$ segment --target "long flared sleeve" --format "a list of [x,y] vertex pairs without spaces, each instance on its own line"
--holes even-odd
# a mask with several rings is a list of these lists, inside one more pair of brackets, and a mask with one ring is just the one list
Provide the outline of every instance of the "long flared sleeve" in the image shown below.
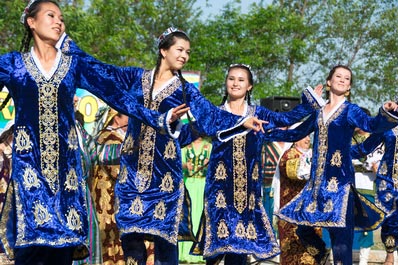
[[232,114],[217,107],[205,98],[193,84],[187,83],[186,86],[186,95],[187,103],[194,118],[196,122],[196,126],[198,131],[209,136],[215,136],[218,131],[224,130],[230,128],[236,128],[236,132],[239,133],[246,131],[246,128],[242,125],[248,117],[243,117]]
[[[278,112],[272,111],[267,108],[260,106],[256,106],[257,119],[258,118],[267,122],[264,126],[263,124],[264,130],[269,130],[275,128],[289,126],[300,121],[322,107],[325,103],[322,98],[315,94],[315,93],[311,87],[307,87],[303,92],[301,98],[302,103],[298,105],[292,110],[288,112]],[[230,140],[234,136],[239,134],[243,134],[242,128],[235,126],[218,132],[217,136],[219,140],[224,142]]]
[[[144,123],[156,129],[164,129],[166,124],[165,119],[165,114],[160,114],[159,112],[147,109],[137,101],[138,95],[134,88],[139,85],[142,69],[129,67],[127,68],[120,68],[110,65],[102,63],[92,63],[84,58],[79,58],[79,65],[80,79],[78,84],[80,88],[87,90],[102,100],[111,107],[122,113],[140,120]],[[129,90],[125,89],[128,87],[132,88]]]
[[266,132],[262,137],[264,141],[274,141],[295,142],[299,140],[300,140],[314,131],[316,124],[315,125],[317,114],[314,112],[301,124],[297,127],[294,129],[290,129],[286,130],[276,129]]
[[382,106],[379,110],[378,114],[374,117],[369,116],[358,106],[354,104],[350,104],[350,110],[348,116],[349,123],[367,132],[374,133],[381,133],[394,127],[398,125],[398,118],[393,111],[386,111]]
[[309,115],[316,110],[321,105],[315,104],[312,98],[308,98],[308,93],[302,93],[302,103],[294,107],[291,111],[285,112],[278,112],[272,111],[266,108],[261,106],[257,106],[258,110],[258,118],[265,121],[269,122],[268,127],[281,127],[288,126],[300,121]]
[[147,109],[141,104],[137,100],[138,95],[135,88],[140,87],[142,73],[144,69],[133,67],[120,67],[104,63],[98,60],[80,49],[70,37],[64,34],[57,45],[64,53],[77,58],[78,62],[78,87],[87,90],[102,100],[111,107],[118,111],[131,117],[134,117],[146,124],[165,133],[167,128],[167,113],[161,114],[156,111]]
[[13,65],[15,68],[15,66],[12,62],[12,53],[6,53],[8,54],[1,55],[0,58],[0,91],[2,90],[4,86],[8,86],[6,85],[10,82],[11,74],[12,70],[13,72]]
[[359,159],[373,152],[384,140],[384,133],[374,133],[376,134],[371,134],[366,140],[361,143],[353,145],[351,148],[350,152],[353,159]]

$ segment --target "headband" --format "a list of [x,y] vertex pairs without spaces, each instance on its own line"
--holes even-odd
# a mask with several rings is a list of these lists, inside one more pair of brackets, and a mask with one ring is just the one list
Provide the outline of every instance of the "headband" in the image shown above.
[[230,64],[227,70],[226,71],[226,76],[227,76],[231,68],[237,67],[240,68],[244,68],[248,70],[251,76],[253,76],[252,69],[251,71],[251,66],[247,64],[236,63],[234,64]]
[[163,43],[167,36],[175,32],[179,32],[182,33],[188,37],[188,35],[183,31],[175,27],[170,27],[165,30],[167,31],[165,31],[158,37],[157,42],[157,47],[159,47],[162,43],[163,45]]
[[25,22],[25,18],[28,13],[29,13],[29,9],[33,3],[37,1],[38,0],[30,0],[28,4],[25,8],[21,16],[20,21],[23,25]]
[[228,69],[235,67],[242,67],[247,68],[251,73],[251,66],[247,64],[246,64],[234,63],[236,64],[231,64]]

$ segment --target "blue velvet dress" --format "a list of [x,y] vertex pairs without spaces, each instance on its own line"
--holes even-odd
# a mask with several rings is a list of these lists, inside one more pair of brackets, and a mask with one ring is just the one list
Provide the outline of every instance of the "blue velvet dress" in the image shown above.
[[[264,140],[260,133],[249,132],[245,135],[238,135],[227,141],[213,140],[213,146],[206,179],[204,217],[197,235],[200,242],[192,249],[192,254],[202,254],[207,259],[222,258],[222,254],[237,254],[244,255],[251,254],[260,259],[267,259],[279,254],[280,250],[274,234],[270,220],[263,206],[262,199],[261,158],[261,152]],[[304,93],[303,98],[304,104],[300,105],[290,112],[284,113],[273,112],[261,106],[246,106],[245,116],[256,116],[261,119],[266,120],[273,126],[287,126],[299,121],[314,111],[311,100]],[[223,139],[223,131],[218,135]],[[221,109],[227,109],[225,104]]]
[[[180,140],[174,138],[169,135],[162,134],[147,126],[137,119],[130,119],[126,136],[122,149],[120,173],[115,187],[116,203],[116,219],[121,232],[122,236],[131,233],[137,233],[158,236],[175,245],[177,244],[179,225],[182,213],[182,207],[184,196],[184,187],[182,171]],[[220,128],[228,128],[237,124],[242,118],[220,110],[204,98],[193,84],[185,83],[186,101],[193,115],[197,121],[197,130],[213,136]],[[149,108],[163,112],[183,103],[183,94],[182,83],[178,77],[174,76],[160,89],[158,93],[153,95],[152,104]],[[136,84],[139,101],[147,107],[150,96],[150,88],[153,81],[153,71],[136,68],[137,73],[140,77],[141,82]],[[185,139],[186,143],[190,142],[191,135]]]
[[92,64],[84,58],[68,53],[70,46],[66,40],[62,52],[58,52],[57,67],[51,76],[46,77],[40,69],[31,52],[24,53],[13,52],[0,56],[0,87],[7,86],[15,105],[15,125],[12,164],[12,175],[0,221],[0,239],[9,257],[13,257],[13,249],[31,246],[68,247],[84,247],[86,240],[88,228],[85,191],[86,185],[83,175],[74,115],[73,98],[77,88],[86,89],[117,110],[131,115],[158,129],[162,127],[164,121],[158,112],[150,111],[137,103],[134,92],[123,89],[119,84],[118,80],[123,71],[104,64]]
[[322,109],[313,114],[296,129],[287,131],[277,130],[271,132],[268,136],[274,140],[295,142],[314,131],[313,158],[310,178],[303,190],[279,211],[278,216],[286,221],[300,225],[326,227],[346,227],[346,217],[350,191],[354,192],[355,196],[351,196],[355,201],[355,228],[366,230],[374,230],[379,226],[384,218],[384,213],[372,203],[356,192],[354,185],[354,170],[350,153],[351,144],[353,133],[356,127],[368,132],[382,132],[397,125],[397,120],[381,108],[377,117],[369,117],[356,105],[345,101],[332,112],[329,117],[325,117]]
[[384,211],[387,216],[382,225],[381,236],[382,240],[385,245],[387,252],[394,252],[398,244],[398,214],[397,210],[398,188],[398,143],[398,127],[396,127],[383,133],[373,134],[361,144],[357,145],[352,148],[352,154],[355,158],[370,153],[380,145],[383,145],[384,153],[379,164],[376,176],[376,195],[375,197],[376,205]]

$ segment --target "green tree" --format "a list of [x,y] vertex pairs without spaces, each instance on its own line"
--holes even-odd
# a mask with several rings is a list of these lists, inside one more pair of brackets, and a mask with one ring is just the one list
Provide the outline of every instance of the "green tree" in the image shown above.
[[192,30],[196,33],[194,36],[192,61],[189,63],[202,72],[202,92],[215,103],[219,103],[224,92],[224,84],[225,72],[230,63],[241,63],[250,64],[254,73],[256,82],[254,92],[254,98],[260,98],[275,95],[298,95],[298,92],[290,89],[294,83],[291,66],[306,62],[307,58],[305,43],[301,36],[310,32],[305,25],[301,16],[273,5],[263,6],[254,3],[248,14],[241,14],[238,1],[234,1],[224,7],[221,14],[197,26]]
[[14,50],[19,50],[21,45],[22,38],[24,30],[23,26],[20,22],[20,18],[22,14],[23,9],[25,6],[24,2],[20,1],[12,0],[7,0],[2,2],[2,8],[0,8],[0,54]]

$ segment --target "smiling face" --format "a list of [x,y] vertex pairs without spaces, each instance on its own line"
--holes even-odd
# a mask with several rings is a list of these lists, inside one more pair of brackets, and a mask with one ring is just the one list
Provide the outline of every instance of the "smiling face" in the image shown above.
[[226,78],[226,87],[229,98],[232,100],[238,99],[245,98],[247,92],[251,90],[252,86],[249,81],[249,75],[248,70],[241,68],[231,68],[228,73],[227,77]]
[[58,6],[53,3],[49,2],[39,3],[39,10],[35,16],[29,17],[27,19],[27,23],[32,32],[35,39],[39,38],[39,39],[49,43],[54,44],[58,41],[60,37],[65,31],[65,25],[63,20],[63,16]]
[[330,88],[330,91],[336,94],[340,95],[345,93],[350,90],[352,80],[351,77],[351,73],[352,72],[347,69],[340,67],[335,69],[334,73],[331,75],[330,79],[327,80],[327,84]]
[[163,62],[167,67],[168,68],[172,70],[181,70],[186,63],[188,62],[190,55],[190,42],[182,38],[174,37],[175,41],[173,45],[172,45],[167,49],[161,49],[160,51],[162,55],[163,61]]

